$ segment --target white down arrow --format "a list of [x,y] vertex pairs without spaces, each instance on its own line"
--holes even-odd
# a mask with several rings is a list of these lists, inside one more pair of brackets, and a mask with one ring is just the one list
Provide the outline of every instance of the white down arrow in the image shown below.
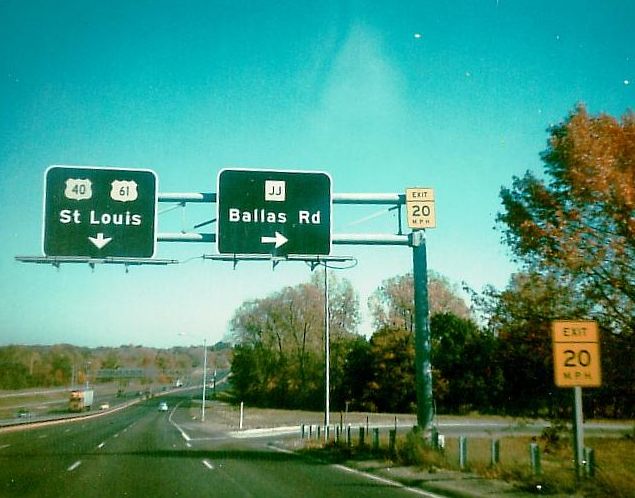
[[104,237],[104,233],[98,233],[96,237],[88,237],[91,242],[99,249],[101,249],[107,245],[112,239],[113,238],[108,237]]

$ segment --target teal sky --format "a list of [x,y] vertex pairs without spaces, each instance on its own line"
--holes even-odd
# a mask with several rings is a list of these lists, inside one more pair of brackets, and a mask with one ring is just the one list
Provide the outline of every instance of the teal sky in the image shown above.
[[[0,247],[0,344],[72,343],[89,346],[131,344],[166,346],[220,340],[235,309],[243,302],[310,279],[310,272],[303,264],[240,263],[235,270],[231,264],[197,260],[165,268],[107,266],[65,265],[60,268],[15,262],[15,255],[41,255],[42,198],[45,168],[53,164],[147,168],[157,172],[160,192],[214,192],[218,171],[230,167],[326,171],[332,176],[334,193],[402,193],[408,187],[434,187],[438,228],[427,233],[430,268],[480,291],[488,283],[503,288],[515,267],[494,226],[501,187],[526,170],[541,171],[540,152],[546,148],[549,126],[564,119],[579,101],[593,113],[606,112],[619,117],[635,103],[635,4],[624,0],[592,1],[585,0],[357,1],[96,1],[0,0],[0,184],[3,241]],[[365,310],[368,295],[385,279],[411,270],[410,248],[337,246],[332,254],[356,256],[359,264],[337,275],[352,280]],[[333,232],[396,233],[396,216],[380,207],[334,206]],[[161,214],[158,224],[160,232],[184,230],[215,217],[214,204]],[[157,257],[186,260],[217,251],[214,245],[159,243]],[[200,231],[215,231],[214,224]]]

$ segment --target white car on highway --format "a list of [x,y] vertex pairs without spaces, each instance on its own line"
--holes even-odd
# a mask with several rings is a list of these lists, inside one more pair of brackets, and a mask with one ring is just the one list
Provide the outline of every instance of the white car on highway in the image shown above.
[[166,402],[165,401],[161,401],[163,402],[160,402],[158,407],[158,411],[163,412],[168,411],[168,406]]

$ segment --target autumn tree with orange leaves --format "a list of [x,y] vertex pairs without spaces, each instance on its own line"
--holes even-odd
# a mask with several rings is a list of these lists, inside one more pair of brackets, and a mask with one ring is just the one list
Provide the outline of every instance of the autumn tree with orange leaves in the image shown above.
[[503,227],[504,239],[515,254],[530,270],[553,275],[586,299],[589,317],[599,318],[605,327],[617,334],[632,335],[635,328],[635,113],[628,111],[620,121],[606,114],[592,116],[580,104],[563,123],[551,128],[548,149],[541,155],[545,164],[544,179],[530,172],[521,177],[514,177],[511,188],[502,188],[501,195],[504,211],[498,215],[498,221]]

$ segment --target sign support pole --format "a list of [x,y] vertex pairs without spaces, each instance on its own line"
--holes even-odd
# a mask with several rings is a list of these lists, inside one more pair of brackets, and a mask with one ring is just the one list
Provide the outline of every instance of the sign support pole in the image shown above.
[[583,414],[582,393],[582,389],[579,385],[574,388],[574,443],[575,459],[576,475],[578,479],[583,478],[584,468],[584,458],[583,454],[584,442]]
[[325,411],[324,418],[325,434],[326,436],[330,423],[330,340],[329,305],[329,298],[328,275],[327,271],[328,267],[326,263],[324,265],[324,309],[325,331]]
[[413,250],[413,266],[415,319],[415,364],[417,411],[417,424],[423,430],[425,436],[430,431],[433,417],[433,405],[431,359],[431,339],[430,335],[427,272],[427,250],[424,230],[416,230],[412,232],[411,243]]
[[552,323],[552,335],[554,358],[554,382],[559,387],[573,387],[574,396],[573,431],[573,444],[576,479],[584,478],[585,469],[583,414],[582,387],[599,387],[601,383],[601,367],[599,347],[599,332],[597,322],[590,320],[557,320]]

